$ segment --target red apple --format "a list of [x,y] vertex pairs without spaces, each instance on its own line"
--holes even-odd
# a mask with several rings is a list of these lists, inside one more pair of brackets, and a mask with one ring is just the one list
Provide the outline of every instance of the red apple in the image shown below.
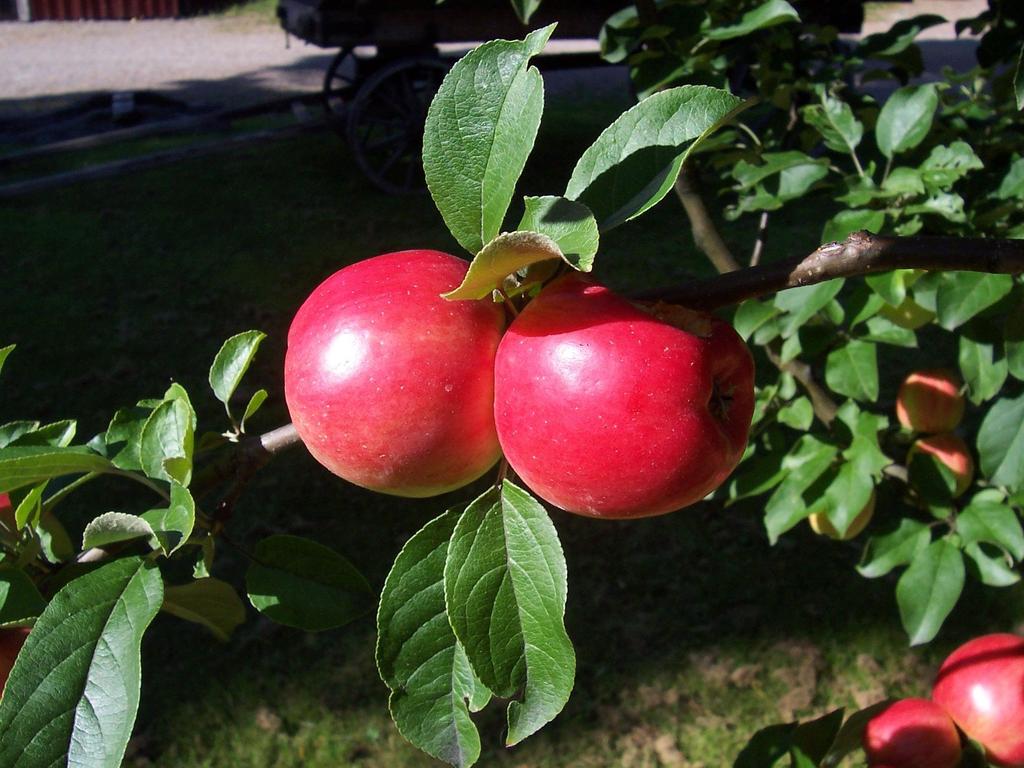
[[970,487],[975,471],[974,461],[969,448],[963,440],[953,433],[943,433],[922,438],[915,441],[908,453],[907,463],[909,467],[915,454],[922,453],[934,456],[944,465],[952,471],[956,484],[953,493],[953,497],[959,497]]
[[899,387],[896,404],[896,414],[901,425],[914,431],[928,434],[950,432],[958,426],[964,414],[965,400],[961,393],[962,383],[956,373],[948,370],[936,369],[912,372]]
[[495,419],[503,452],[512,468],[538,496],[565,510],[594,517],[629,518],[663,514],[697,502],[721,484],[738,463],[744,451],[753,409],[753,361],[744,343],[728,324],[708,315],[666,305],[642,308],[574,274],[554,281],[518,315],[501,341],[495,364]]
[[836,540],[849,540],[854,538],[864,530],[872,518],[876,507],[876,495],[873,490],[867,504],[857,515],[850,524],[845,534],[841,536],[835,527],[824,512],[816,512],[809,515],[808,521],[812,529],[817,533]]
[[504,310],[492,301],[447,301],[439,295],[460,285],[469,265],[454,256],[431,250],[413,250],[377,256],[342,269],[318,286],[296,313],[289,332],[285,368],[285,395],[292,421],[311,454],[330,471],[360,486],[409,498],[431,496],[461,487],[482,475],[500,456],[493,420],[493,360],[504,326]]
[[945,709],[967,736],[983,745],[990,762],[1008,768],[1024,768],[1024,637],[1005,633],[987,635],[970,640],[952,653],[941,665],[932,693],[932,699]]
[[863,746],[869,766],[893,768],[954,768],[959,764],[961,756],[961,741],[953,721],[941,707],[928,699],[910,698],[895,702],[887,707],[869,721],[863,733]]
[[12,629],[0,629],[0,696],[1,696],[17,656],[30,630],[26,628],[14,628]]

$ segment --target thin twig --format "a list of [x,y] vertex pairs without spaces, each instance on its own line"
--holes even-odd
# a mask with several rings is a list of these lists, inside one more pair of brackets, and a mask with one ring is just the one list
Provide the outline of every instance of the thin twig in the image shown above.
[[766,244],[766,233],[769,217],[769,211],[763,211],[759,219],[758,230],[754,246],[751,255],[749,263],[750,266],[756,266],[760,263]]
[[699,192],[692,168],[685,164],[674,185],[675,191],[690,221],[695,243],[701,251],[705,254],[720,273],[731,272],[741,270],[741,265],[733,255],[720,236]]

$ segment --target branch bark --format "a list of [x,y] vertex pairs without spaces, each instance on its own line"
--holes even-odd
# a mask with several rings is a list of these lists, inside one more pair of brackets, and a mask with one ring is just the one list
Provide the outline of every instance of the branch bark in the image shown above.
[[944,237],[897,237],[876,235],[864,231],[852,233],[843,241],[822,245],[807,256],[753,267],[707,279],[645,293],[638,298],[664,301],[694,308],[710,310],[791,288],[815,284],[836,278],[872,274],[902,268],[948,271],[952,270],[1012,274],[1024,273],[1024,240]]

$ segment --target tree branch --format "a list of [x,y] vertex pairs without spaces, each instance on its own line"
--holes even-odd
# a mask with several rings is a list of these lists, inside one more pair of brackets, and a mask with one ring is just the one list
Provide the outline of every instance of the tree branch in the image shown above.
[[823,244],[808,256],[749,268],[708,279],[645,293],[638,298],[664,301],[707,310],[714,309],[790,288],[815,284],[836,278],[872,274],[902,268],[933,270],[953,270],[1013,274],[1024,272],[1024,240],[945,237],[897,237],[876,235],[864,231],[852,233],[843,242]]
[[705,254],[720,273],[726,273],[741,270],[741,266],[720,236],[699,192],[692,170],[688,165],[684,165],[675,183],[674,188],[691,224],[694,240],[699,249]]

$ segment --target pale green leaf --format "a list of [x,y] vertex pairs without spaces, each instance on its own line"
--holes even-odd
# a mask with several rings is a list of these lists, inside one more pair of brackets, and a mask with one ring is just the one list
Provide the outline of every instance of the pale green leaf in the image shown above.
[[930,130],[939,101],[937,89],[933,83],[916,86],[904,86],[890,95],[879,114],[875,129],[877,147],[888,158],[913,148],[920,144]]
[[523,217],[517,229],[538,232],[552,239],[562,252],[562,258],[574,268],[583,271],[590,271],[599,245],[599,230],[594,214],[583,204],[558,196],[528,197],[524,198],[525,208]]
[[499,235],[487,244],[474,258],[461,284],[443,296],[448,300],[481,299],[490,295],[492,291],[501,285],[505,277],[528,265],[547,260],[562,258],[562,253],[557,244],[548,236],[529,231],[518,231]]

